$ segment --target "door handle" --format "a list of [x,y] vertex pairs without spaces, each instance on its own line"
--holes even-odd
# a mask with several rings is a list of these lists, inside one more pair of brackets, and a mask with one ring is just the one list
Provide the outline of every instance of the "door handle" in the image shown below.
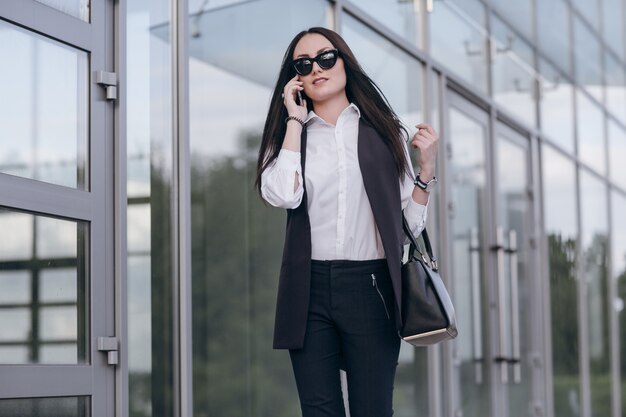
[[513,379],[515,383],[521,383],[521,361],[520,334],[519,294],[519,288],[517,262],[517,241],[516,230],[510,229],[508,238],[509,242],[509,247],[507,251],[509,255],[511,284],[511,307],[512,327],[511,331],[512,353],[511,361],[513,365]]
[[506,297],[504,281],[504,233],[502,227],[496,226],[496,237],[495,244],[491,249],[496,252],[497,274],[496,281],[497,285],[498,305],[498,330],[499,336],[497,353],[495,360],[500,363],[501,383],[508,383],[508,360],[506,348],[506,333],[505,310],[505,305]]
[[471,318],[472,322],[472,353],[475,370],[475,380],[476,384],[481,384],[483,380],[483,360],[481,318],[481,302],[480,283],[479,279],[480,273],[480,248],[477,228],[470,228],[469,259],[470,263],[469,268],[471,283],[471,304],[472,314]]

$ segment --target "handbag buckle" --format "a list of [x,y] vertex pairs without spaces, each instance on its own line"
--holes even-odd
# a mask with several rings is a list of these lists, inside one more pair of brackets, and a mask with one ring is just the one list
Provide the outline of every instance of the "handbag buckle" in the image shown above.
[[431,269],[434,271],[438,271],[438,263],[436,259],[432,259],[430,263],[431,265]]

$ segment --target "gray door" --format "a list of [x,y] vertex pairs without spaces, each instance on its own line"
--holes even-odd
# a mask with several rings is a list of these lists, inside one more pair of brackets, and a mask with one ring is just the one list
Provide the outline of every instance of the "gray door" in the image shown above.
[[102,71],[112,71],[113,0],[1,0],[0,6],[0,210],[0,416],[113,416],[115,412],[115,366],[118,341],[115,337],[113,152],[113,112],[115,89],[115,77]]
[[542,383],[541,328],[541,294],[533,265],[537,265],[535,249],[531,246],[533,233],[530,148],[528,139],[498,121],[492,124],[488,113],[450,90],[447,97],[446,176],[448,180],[448,263],[450,284],[459,322],[459,337],[453,342],[447,358],[450,379],[446,402],[449,408],[446,414],[457,417],[529,417],[542,412],[543,401],[536,396],[544,390],[537,385]]

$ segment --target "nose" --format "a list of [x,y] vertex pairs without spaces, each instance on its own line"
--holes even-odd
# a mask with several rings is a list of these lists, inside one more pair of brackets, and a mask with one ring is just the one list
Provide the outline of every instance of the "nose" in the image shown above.
[[316,73],[318,72],[325,71],[319,66],[318,62],[314,61],[312,67],[312,73]]

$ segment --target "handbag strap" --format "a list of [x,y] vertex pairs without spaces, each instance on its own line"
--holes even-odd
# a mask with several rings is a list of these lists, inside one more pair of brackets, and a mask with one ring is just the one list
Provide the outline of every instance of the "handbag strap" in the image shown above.
[[[433,269],[437,270],[437,261],[434,255],[429,237],[426,228],[424,228],[421,233],[423,239],[426,252],[431,262]],[[403,229],[410,241],[411,245],[414,249],[419,251],[419,246],[417,242],[416,238],[410,228],[406,217],[402,213],[403,223]]]

